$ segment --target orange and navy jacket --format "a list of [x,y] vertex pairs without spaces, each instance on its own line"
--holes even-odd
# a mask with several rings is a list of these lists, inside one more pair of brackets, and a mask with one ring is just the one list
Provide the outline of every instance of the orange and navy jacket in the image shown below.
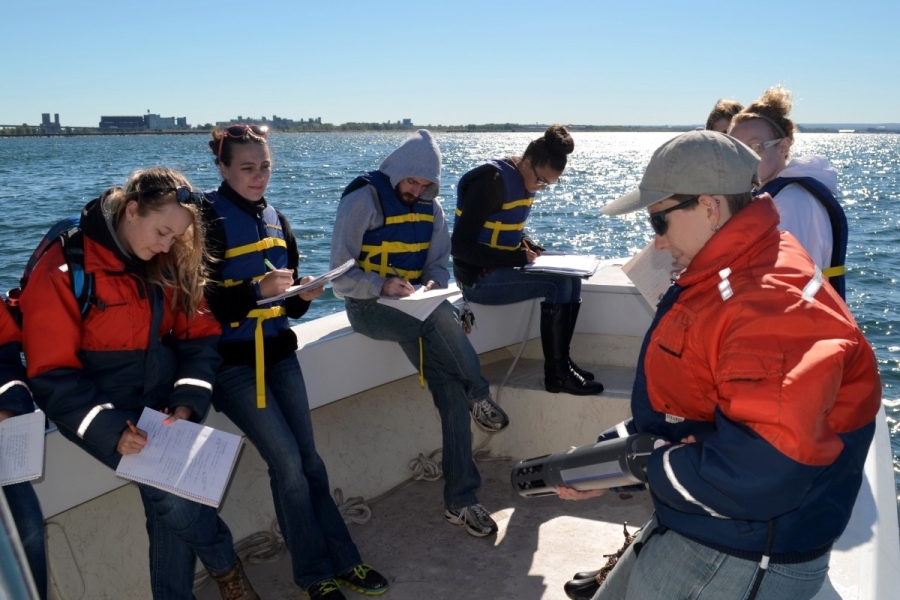
[[93,200],[82,211],[80,227],[83,232],[85,273],[94,275],[95,289],[91,309],[83,320],[71,289],[66,264],[59,243],[51,247],[38,263],[22,295],[23,335],[26,363],[35,402],[67,437],[77,436],[105,457],[113,456],[127,419],[136,422],[145,406],[158,410],[183,406],[191,410],[193,419],[202,420],[208,410],[215,374],[221,361],[216,349],[221,327],[204,308],[194,316],[171,308],[171,291],[148,283],[141,273],[138,261],[124,254],[103,216],[99,200]]
[[[778,214],[770,196],[762,195],[733,217],[706,243],[662,300],[641,352],[632,400],[635,429],[657,433],[673,443],[653,451],[646,470],[660,525],[723,552],[756,560],[764,551],[770,526],[774,528],[773,562],[800,562],[825,553],[846,527],[861,484],[863,466],[874,431],[874,420],[881,403],[881,386],[875,355],[844,303],[791,234],[777,232]],[[680,443],[692,434],[697,443]]]
[[18,415],[33,412],[34,405],[26,377],[26,372],[21,357],[21,331],[7,308],[5,302],[0,302],[0,346],[0,411],[10,411]]

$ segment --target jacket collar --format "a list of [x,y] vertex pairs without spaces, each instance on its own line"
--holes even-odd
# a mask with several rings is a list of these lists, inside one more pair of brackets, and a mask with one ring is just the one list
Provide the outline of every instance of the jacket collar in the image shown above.
[[100,270],[115,271],[132,271],[141,272],[141,261],[125,252],[116,235],[114,223],[106,218],[102,211],[102,196],[91,201],[83,208],[79,225],[85,237],[95,244],[95,249],[103,251],[85,252],[85,268],[88,273]]
[[704,280],[718,273],[725,268],[734,268],[749,258],[749,249],[774,231],[777,236],[777,226],[780,220],[778,212],[770,195],[765,194],[755,197],[752,203],[733,216],[710,238],[679,277],[677,282],[679,286],[686,287]]
[[227,199],[237,207],[251,216],[255,217],[261,214],[268,205],[264,196],[259,202],[252,202],[246,199],[236,192],[227,182],[223,181],[218,189],[218,193]]

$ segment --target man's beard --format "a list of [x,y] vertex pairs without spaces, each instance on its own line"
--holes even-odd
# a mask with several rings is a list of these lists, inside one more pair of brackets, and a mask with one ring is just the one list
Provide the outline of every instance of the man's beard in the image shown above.
[[401,202],[407,205],[410,205],[414,203],[418,200],[418,197],[410,193],[406,192],[407,193],[400,193],[399,198]]

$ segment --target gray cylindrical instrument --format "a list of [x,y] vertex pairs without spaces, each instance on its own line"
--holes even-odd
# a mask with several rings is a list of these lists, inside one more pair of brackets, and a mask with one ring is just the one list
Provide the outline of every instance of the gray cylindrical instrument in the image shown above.
[[560,485],[583,491],[627,486],[647,482],[645,470],[647,459],[654,448],[654,442],[662,438],[646,433],[642,433],[520,461],[511,471],[511,482],[514,489],[522,497],[533,497],[557,494],[555,488]]

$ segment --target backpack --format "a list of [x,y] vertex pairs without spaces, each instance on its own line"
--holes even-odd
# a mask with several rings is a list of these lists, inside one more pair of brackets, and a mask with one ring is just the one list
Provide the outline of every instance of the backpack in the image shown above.
[[92,274],[86,274],[84,268],[84,245],[83,234],[79,227],[80,215],[73,215],[59,221],[48,230],[27,261],[19,286],[7,292],[6,303],[13,317],[21,329],[22,315],[19,303],[20,296],[40,258],[57,242],[61,243],[70,278],[72,292],[78,303],[82,319],[86,318],[89,311],[94,290],[94,278]]

